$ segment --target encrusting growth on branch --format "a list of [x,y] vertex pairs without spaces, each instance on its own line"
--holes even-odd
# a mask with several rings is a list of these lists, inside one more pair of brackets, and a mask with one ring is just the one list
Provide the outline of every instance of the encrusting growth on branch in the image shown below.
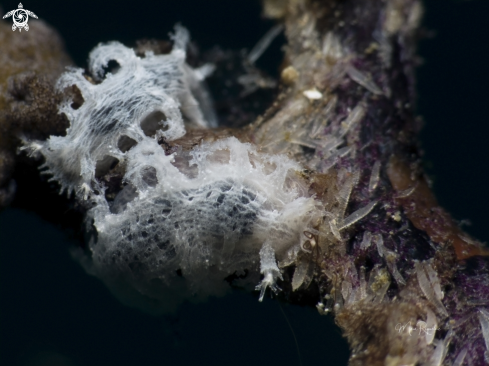
[[[487,361],[486,328],[488,270],[487,251],[482,244],[462,233],[455,221],[438,205],[423,177],[416,141],[418,129],[415,117],[414,70],[416,63],[416,41],[422,6],[417,0],[359,1],[291,1],[264,0],[264,14],[284,23],[288,41],[282,89],[275,105],[254,125],[252,141],[262,145],[267,151],[286,152],[314,172],[312,188],[330,213],[329,225],[320,224],[314,276],[322,297],[317,306],[320,313],[333,313],[337,323],[343,330],[352,350],[350,365],[459,364],[483,365]],[[408,324],[413,328],[430,329],[419,336],[405,327],[395,328],[397,324]],[[463,260],[469,260],[471,269],[467,270]],[[339,195],[338,207],[333,203]]]
[[[89,56],[90,70],[70,68],[56,83],[27,75],[10,79],[8,93],[0,98],[0,124],[8,123],[2,102],[19,91],[30,89],[38,103],[43,100],[39,90],[63,112],[55,128],[36,129],[27,123],[37,117],[21,112],[24,131],[7,143],[0,139],[0,204],[6,201],[5,187],[12,150],[20,146],[33,157],[41,158],[47,174],[77,200],[85,215],[88,243],[75,254],[88,272],[99,277],[122,298],[153,312],[169,311],[185,300],[200,301],[211,295],[223,295],[233,286],[259,291],[260,302],[269,288],[281,300],[315,306],[320,314],[332,314],[351,347],[350,365],[485,365],[489,358],[489,265],[484,245],[466,235],[436,201],[423,174],[417,139],[414,76],[418,30],[423,8],[418,0],[263,0],[264,15],[278,22],[241,61],[242,72],[232,80],[241,87],[238,98],[251,97],[257,90],[278,88],[278,97],[259,118],[240,129],[219,124],[205,79],[220,71],[218,60],[191,66],[188,61],[189,31],[178,25],[172,37],[173,45],[155,42],[139,43],[135,51],[117,42],[97,46]],[[261,74],[254,63],[281,30],[287,35],[286,55],[278,82]],[[107,72],[109,61],[117,61],[117,68]],[[45,108],[43,113],[51,117],[53,108]]]

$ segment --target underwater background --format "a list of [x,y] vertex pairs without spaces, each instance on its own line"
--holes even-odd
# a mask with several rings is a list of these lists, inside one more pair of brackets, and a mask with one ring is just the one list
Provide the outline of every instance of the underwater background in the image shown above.
[[[156,317],[122,305],[97,278],[89,276],[71,257],[69,250],[74,244],[73,234],[45,220],[40,215],[22,210],[21,199],[16,199],[9,208],[0,213],[0,365],[53,366],[254,365],[346,365],[350,352],[331,316],[320,316],[315,309],[282,304],[267,297],[259,304],[257,295],[239,292],[201,304],[185,304],[173,315]],[[418,69],[418,112],[426,122],[421,135],[426,170],[432,180],[438,201],[458,220],[469,219],[473,225],[464,228],[473,236],[487,243],[489,238],[489,0],[427,0],[424,25],[434,36],[420,42],[419,54],[426,61]],[[203,51],[217,45],[225,49],[250,49],[274,23],[260,17],[260,2],[252,0],[178,0],[133,2],[123,1],[55,1],[27,0],[23,5],[57,29],[64,39],[67,50],[78,66],[85,67],[89,51],[98,43],[115,39],[132,46],[135,40],[143,38],[166,39],[178,21],[190,30],[192,39]],[[281,61],[280,44],[284,36],[276,40],[257,64],[273,75],[278,75],[277,68]],[[4,12],[17,8],[17,1],[1,1]]]

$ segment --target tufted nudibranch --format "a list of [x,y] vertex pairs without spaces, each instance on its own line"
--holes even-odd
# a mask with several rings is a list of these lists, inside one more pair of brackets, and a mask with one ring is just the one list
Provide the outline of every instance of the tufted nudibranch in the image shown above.
[[[57,89],[77,88],[83,99],[82,105],[74,107],[73,100],[67,98],[58,109],[68,117],[70,124],[65,136],[52,136],[45,141],[25,141],[24,149],[45,158],[44,169],[61,187],[61,191],[75,192],[76,198],[90,207],[86,218],[91,236],[88,253],[78,254],[88,272],[99,277],[127,302],[142,304],[141,299],[148,298],[160,310],[172,309],[184,299],[201,300],[210,295],[221,295],[231,288],[225,279],[237,273],[249,273],[245,277],[234,281],[234,285],[252,288],[259,281],[260,302],[267,288],[277,293],[284,268],[295,265],[294,289],[310,282],[313,274],[304,270],[305,261],[301,253],[311,255],[304,242],[317,244],[310,233],[319,233],[323,247],[330,240],[341,240],[340,231],[368,213],[374,205],[361,209],[351,217],[343,218],[348,198],[355,181],[354,175],[344,180],[344,187],[339,193],[338,209],[329,212],[311,189],[304,166],[283,154],[268,154],[260,151],[260,147],[233,136],[217,137],[210,141],[198,140],[190,147],[178,143],[190,137],[193,131],[209,131],[216,123],[209,98],[202,98],[203,78],[212,66],[195,69],[185,63],[189,34],[185,28],[177,25],[173,37],[174,45],[170,54],[158,55],[148,52],[139,58],[133,50],[115,42],[99,45],[90,53],[89,64],[90,77],[84,75],[82,69],[68,69],[58,81]],[[118,174],[123,179],[115,190],[104,177]],[[105,73],[109,61],[116,61],[119,66],[114,72]],[[361,110],[355,110],[352,118],[357,118]],[[342,129],[338,139],[345,135]],[[353,123],[348,121],[343,129]],[[173,145],[172,150],[163,147]]]

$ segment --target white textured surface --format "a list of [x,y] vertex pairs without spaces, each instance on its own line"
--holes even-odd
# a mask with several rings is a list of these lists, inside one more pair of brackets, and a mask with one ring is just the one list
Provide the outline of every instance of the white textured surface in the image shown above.
[[[85,197],[96,188],[100,189],[94,181],[97,163],[106,160],[108,165],[114,158],[120,161],[125,159],[125,155],[118,147],[118,141],[123,136],[127,136],[140,143],[146,136],[141,126],[146,117],[160,111],[163,115],[162,120],[153,121],[161,127],[156,133],[156,137],[164,137],[170,141],[185,135],[184,118],[194,125],[206,126],[199,105],[193,96],[191,88],[197,89],[199,75],[194,75],[194,71],[185,64],[185,50],[189,37],[187,30],[177,25],[174,37],[174,47],[170,54],[156,56],[148,52],[144,58],[139,57],[130,49],[117,42],[98,45],[89,55],[89,69],[93,77],[100,84],[94,84],[87,80],[83,74],[83,69],[70,69],[62,75],[58,82],[58,89],[63,90],[74,85],[80,90],[84,101],[80,108],[76,109],[71,108],[72,100],[67,100],[60,107],[60,113],[65,113],[71,123],[65,136],[51,136],[46,142],[30,142],[27,147],[34,153],[41,153],[45,159],[46,172],[59,182],[63,190],[79,192]],[[104,76],[104,70],[110,61],[116,61],[120,68]]]
[[[88,266],[90,271],[117,288],[119,282],[129,282],[136,291],[143,295],[161,300],[171,306],[187,298],[199,300],[211,295],[222,295],[229,287],[224,278],[235,273],[242,273],[245,269],[251,272],[242,285],[256,284],[260,272],[266,275],[261,289],[271,288],[276,291],[275,282],[281,276],[276,261],[294,259],[300,248],[300,233],[305,230],[318,211],[314,199],[300,196],[294,171],[300,166],[284,156],[271,156],[257,153],[250,144],[241,143],[233,137],[198,146],[191,153],[192,158],[189,163],[196,166],[196,176],[188,176],[172,164],[173,156],[167,156],[154,139],[147,137],[127,153],[127,171],[125,179],[133,193],[128,195],[123,190],[110,206],[101,195],[95,197],[96,206],[90,211],[97,233],[97,239],[91,242],[92,261]],[[185,281],[176,273],[180,269]]]
[[[65,137],[52,136],[45,142],[25,142],[31,153],[44,156],[47,172],[68,192],[76,191],[78,199],[93,204],[87,215],[87,226],[92,235],[89,241],[89,253],[78,253],[79,258],[89,272],[99,277],[124,301],[140,306],[151,304],[159,310],[172,309],[184,299],[201,300],[210,295],[221,295],[230,288],[226,278],[234,274],[242,277],[234,283],[247,287],[258,284],[261,272],[265,277],[260,286],[262,299],[267,288],[277,291],[276,281],[281,275],[278,263],[293,264],[300,249],[304,230],[312,230],[311,222],[321,216],[321,206],[312,198],[307,196],[307,187],[296,172],[302,168],[286,156],[261,154],[251,145],[232,137],[198,145],[189,152],[167,155],[157,140],[162,137],[169,141],[182,137],[186,134],[185,124],[211,128],[215,123],[210,98],[198,83],[213,70],[209,65],[194,70],[185,64],[185,51],[189,36],[184,28],[177,26],[172,53],[156,56],[149,52],[141,59],[130,49],[117,42],[97,46],[89,56],[89,70],[96,84],[86,78],[81,69],[69,69],[58,81],[59,90],[76,85],[85,101],[78,109],[72,108],[72,100],[64,101],[59,110],[67,115],[70,124]],[[123,187],[113,199],[106,198],[104,182],[98,178],[108,172],[115,163],[123,176]],[[109,61],[117,61],[118,69],[106,74]]]

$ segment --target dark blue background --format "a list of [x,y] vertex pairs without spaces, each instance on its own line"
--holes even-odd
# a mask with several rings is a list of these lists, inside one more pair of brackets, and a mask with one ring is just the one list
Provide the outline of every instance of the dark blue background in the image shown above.
[[[198,305],[186,304],[173,316],[158,318],[124,306],[113,297],[100,281],[87,275],[69,256],[70,243],[67,234],[30,213],[10,209],[0,213],[0,365],[79,365],[119,365],[300,365],[294,338],[277,302],[267,298],[261,304],[250,294],[238,293]],[[422,136],[428,171],[434,181],[434,189],[441,203],[458,219],[470,219],[474,224],[466,229],[477,238],[488,242],[489,170],[489,73],[487,69],[489,62],[489,0],[459,1],[426,0],[427,13],[424,24],[436,33],[435,38],[421,42],[420,53],[426,62],[418,71],[419,111],[426,123]],[[58,29],[65,39],[68,51],[79,65],[83,66],[89,51],[99,42],[114,40],[130,43],[139,38],[165,38],[177,21],[188,27],[194,39],[204,50],[218,44],[226,48],[250,48],[273,24],[260,18],[260,4],[251,0],[197,0],[126,2],[88,0],[80,2],[28,0],[24,6]],[[319,316],[314,309],[281,305],[295,333],[304,365],[345,365],[348,355],[347,347],[331,318]],[[260,62],[265,67],[274,64],[281,53],[276,43]],[[2,1],[4,11],[17,8],[17,1]]]

